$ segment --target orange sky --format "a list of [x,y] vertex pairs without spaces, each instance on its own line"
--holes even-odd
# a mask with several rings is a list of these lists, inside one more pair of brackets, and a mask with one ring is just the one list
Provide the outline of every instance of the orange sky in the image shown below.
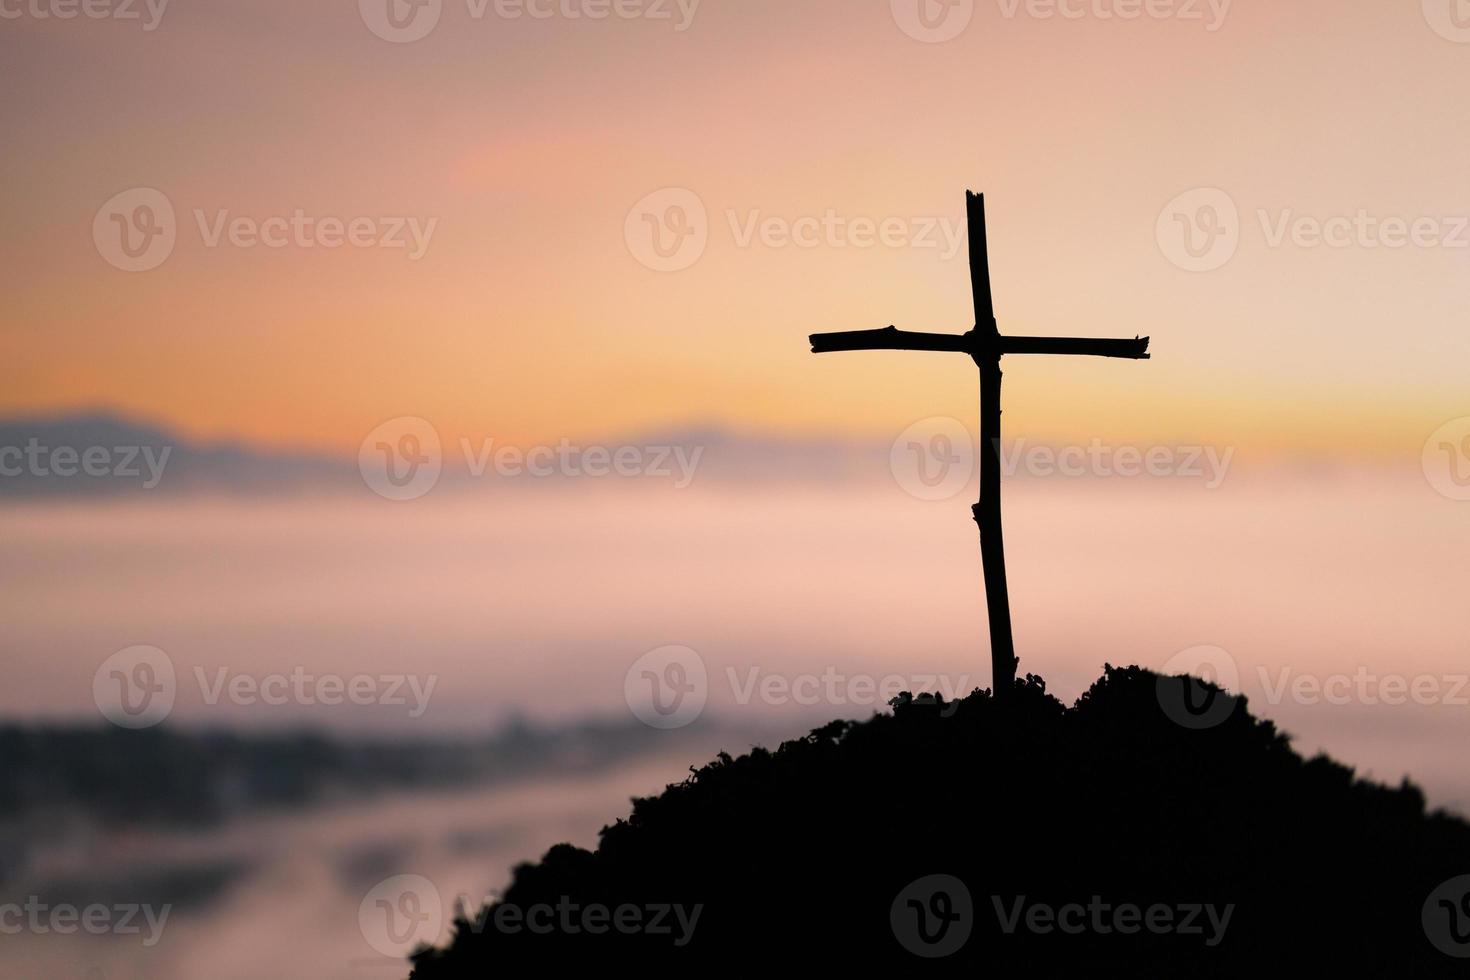
[[[1232,2],[1211,31],[1212,14],[1102,18],[1129,0],[1076,0],[1077,18],[1036,16],[1006,0],[977,0],[969,27],[945,44],[907,37],[886,0],[704,0],[683,32],[674,20],[474,17],[465,0],[444,0],[439,23],[423,40],[395,44],[373,35],[352,3],[200,0],[169,6],[151,32],[135,21],[37,18],[33,0],[7,0],[0,42],[7,80],[2,146],[6,221],[0,227],[0,413],[107,405],[203,434],[348,452],[384,417],[423,415],[442,430],[526,443],[712,422],[743,428],[888,437],[925,415],[974,416],[974,369],[955,356],[897,354],[810,356],[807,332],[882,326],[963,331],[971,325],[965,254],[911,245],[742,245],[740,228],[754,218],[896,219],[909,229],[962,220],[965,188],[988,192],[997,309],[1003,330],[1154,337],[1155,360],[1142,364],[1033,358],[1007,368],[1007,431],[1036,438],[1191,439],[1238,445],[1242,452],[1411,457],[1444,419],[1469,414],[1465,293],[1470,247],[1273,244],[1268,231],[1285,216],[1433,219],[1446,237],[1470,207],[1470,111],[1462,97],[1470,46],[1439,34],[1416,2]],[[402,249],[210,246],[196,216],[290,217],[298,209],[312,218],[409,217],[435,226],[421,259]],[[93,218],[112,196],[138,186],[162,190],[175,210],[176,247],[158,268],[129,274],[108,264],[94,240]],[[1238,251],[1221,269],[1191,273],[1172,263],[1155,230],[1165,204],[1193,188],[1220,188],[1239,209]],[[635,203],[669,186],[693,191],[708,215],[708,248],[689,269],[658,273],[640,263],[624,232]]]

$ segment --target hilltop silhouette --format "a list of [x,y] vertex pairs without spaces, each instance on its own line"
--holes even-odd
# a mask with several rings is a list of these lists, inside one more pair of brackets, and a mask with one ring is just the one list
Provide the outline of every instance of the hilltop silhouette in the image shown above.
[[[1205,683],[1112,666],[1070,709],[1028,675],[1005,702],[979,691],[958,702],[901,696],[891,712],[860,723],[834,722],[772,750],[717,758],[656,798],[636,800],[630,817],[604,829],[596,852],[559,844],[538,863],[522,865],[496,904],[461,915],[449,946],[415,955],[414,980],[494,976],[534,968],[673,968],[694,976],[935,970],[984,976],[1284,976],[1298,973],[1413,977],[1461,975],[1467,964],[1434,944],[1470,955],[1468,902],[1429,900],[1443,882],[1470,871],[1470,825],[1453,816],[1428,812],[1418,788],[1373,785],[1327,757],[1304,760],[1272,724],[1250,716],[1245,701]],[[664,906],[659,934],[610,927],[622,905],[647,926]],[[550,907],[544,935],[513,923],[536,906]],[[598,905],[608,916],[588,918],[581,911]]]

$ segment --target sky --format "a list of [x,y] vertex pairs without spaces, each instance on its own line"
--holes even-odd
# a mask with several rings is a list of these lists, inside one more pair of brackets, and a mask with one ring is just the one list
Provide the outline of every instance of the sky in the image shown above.
[[[908,352],[810,354],[809,333],[885,327],[960,333],[972,327],[964,191],[985,192],[999,329],[1012,334],[1152,338],[1152,361],[1017,356],[1004,359],[1007,572],[1020,666],[1069,704],[1111,663],[1211,675],[1296,739],[1389,784],[1411,775],[1435,804],[1468,814],[1470,454],[1470,101],[1470,0],[45,0],[0,0],[0,436],[17,441],[30,419],[102,410],[182,435],[159,492],[75,473],[76,452],[130,447],[71,445],[73,473],[11,473],[0,442],[0,595],[5,596],[0,721],[421,735],[599,718],[666,728],[657,699],[694,678],[676,718],[786,733],[886,709],[875,680],[956,693],[990,685],[988,635],[974,524],[977,372],[962,356]],[[240,975],[270,974],[257,955],[339,965],[362,953],[347,894],[301,852],[368,836],[315,816],[304,825],[252,824],[274,862],[214,916],[181,923],[160,955],[127,951],[135,976],[199,976],[196,958],[268,929],[286,941],[251,945]],[[396,846],[486,817],[511,829],[489,857],[415,853],[420,870],[491,882],[553,837],[583,840],[665,776],[651,767],[484,799],[374,807],[370,822]],[[349,480],[285,492],[257,456],[189,453],[205,440],[332,455]],[[461,472],[460,451],[571,445],[582,472]],[[372,682],[371,704],[250,694],[298,676]],[[687,482],[656,476],[648,454],[667,444],[708,454]],[[633,479],[593,476],[592,452],[635,449]],[[1101,446],[1111,471],[1058,472],[1056,453]],[[805,702],[786,693],[834,674],[850,684]],[[1430,697],[1391,701],[1386,692],[1424,681]],[[1138,475],[1138,457],[1158,446],[1167,465]],[[209,464],[238,486],[191,479]],[[418,453],[430,429],[444,459]]]
[[[0,228],[0,415],[107,407],[201,436],[349,454],[384,418],[423,416],[442,432],[526,444],[700,425],[792,435],[891,438],[918,418],[973,418],[977,379],[962,358],[930,354],[809,355],[807,333],[884,326],[963,332],[973,324],[962,230],[965,189],[987,192],[996,311],[1005,332],[1154,338],[1151,363],[1009,358],[1006,379],[1007,432],[1044,440],[1192,440],[1236,447],[1243,459],[1415,460],[1437,426],[1468,414],[1464,285],[1470,261],[1470,109],[1460,95],[1470,62],[1470,35],[1448,3],[1064,0],[925,2],[889,0],[667,0],[397,3],[395,22],[381,3],[191,0],[87,7],[97,15],[59,19],[67,0],[0,0],[5,223]],[[120,230],[162,197],[161,207],[146,271],[127,271]],[[1313,239],[1313,222],[1336,227],[1335,245]]]

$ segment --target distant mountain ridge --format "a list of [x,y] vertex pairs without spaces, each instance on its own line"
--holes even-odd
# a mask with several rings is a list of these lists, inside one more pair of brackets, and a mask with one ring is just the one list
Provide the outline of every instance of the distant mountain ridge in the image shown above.
[[663,751],[668,743],[661,733],[631,719],[585,721],[554,727],[514,720],[488,736],[402,739],[332,735],[309,731],[258,733],[161,727],[136,731],[101,725],[0,723],[0,839],[0,883],[12,883],[41,845],[82,835],[209,828],[263,812],[302,809],[336,801],[366,799],[394,792],[424,792],[486,785],[526,778],[602,771],[621,762]]
[[[252,447],[236,441],[200,442],[161,425],[138,421],[107,410],[0,420],[0,499],[93,496],[147,493],[208,493],[255,494],[317,490],[363,492],[366,487],[356,459],[325,454]],[[696,476],[730,480],[886,478],[888,446],[857,441],[738,434],[716,427],[700,427],[567,443],[578,455],[592,449],[637,448],[644,464],[660,459],[673,476],[692,466]],[[446,435],[441,450],[445,486],[511,479],[494,471],[493,450],[510,446],[490,436],[471,438]]]
[[[973,437],[957,419],[933,418],[887,438],[767,433],[700,424],[581,439],[561,438],[530,446],[500,439],[492,429],[470,435],[440,430],[437,460],[443,467],[433,486],[448,489],[534,487],[572,478],[584,482],[628,480],[683,489],[697,482],[818,484],[879,483],[902,487],[925,501],[971,493],[979,454]],[[331,453],[248,445],[238,440],[198,441],[164,425],[140,421],[107,409],[0,420],[0,499],[88,497],[100,495],[198,493],[253,495],[306,492],[371,492],[355,452]],[[1002,469],[1007,480],[1159,476],[1212,489],[1233,473],[1234,447],[1186,445],[1063,445],[1019,437],[1002,448]],[[1309,458],[1292,461],[1290,471],[1321,476],[1337,469],[1330,461]],[[631,474],[620,474],[624,456],[630,455]],[[391,435],[382,437],[387,453],[395,443]],[[369,465],[382,462],[369,451]]]
[[0,420],[0,497],[85,496],[143,492],[214,491],[246,493],[305,486],[347,486],[358,476],[350,462],[304,453],[256,450],[236,442],[199,443],[163,427],[128,419],[112,412],[94,411],[85,413]]

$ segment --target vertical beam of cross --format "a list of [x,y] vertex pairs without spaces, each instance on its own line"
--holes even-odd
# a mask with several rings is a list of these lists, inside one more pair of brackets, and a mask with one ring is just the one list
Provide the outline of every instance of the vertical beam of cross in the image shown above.
[[994,314],[983,195],[966,192],[975,328],[963,335],[923,333],[886,329],[817,334],[811,337],[813,353],[864,350],[909,350],[969,353],[980,373],[980,494],[972,513],[979,529],[990,638],[994,694],[999,699],[1007,699],[1014,694],[1017,665],[1012,634],[1001,518],[1001,358],[1006,354],[1063,354],[1135,359],[1148,359],[1149,338],[1095,339],[1007,336],[1000,334]]
[[994,312],[988,260],[988,247],[984,197],[967,191],[967,216],[970,245],[970,268],[974,306],[976,345],[971,354],[980,372],[979,499],[972,512],[979,531],[991,653],[993,689],[998,697],[1006,697],[1014,686],[1018,660],[1015,655],[1004,553],[1003,528],[1001,518],[1001,344]]

